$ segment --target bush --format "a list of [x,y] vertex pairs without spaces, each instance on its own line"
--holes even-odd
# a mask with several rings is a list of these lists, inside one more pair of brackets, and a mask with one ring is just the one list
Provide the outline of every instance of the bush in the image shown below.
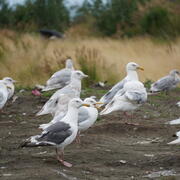
[[165,36],[163,35],[167,34],[168,29],[168,25],[169,27],[171,23],[170,20],[170,16],[169,12],[165,9],[161,7],[154,7],[150,9],[149,10],[144,16],[141,20],[140,24],[143,32],[146,33],[156,36],[160,36],[158,35]]
[[100,67],[103,60],[99,53],[99,51],[93,48],[88,48],[84,46],[82,47],[77,49],[76,52],[76,59],[79,65],[80,65],[80,69],[86,74],[89,76],[88,78],[84,80],[84,86],[89,86],[91,84],[100,80],[98,72],[99,65]]

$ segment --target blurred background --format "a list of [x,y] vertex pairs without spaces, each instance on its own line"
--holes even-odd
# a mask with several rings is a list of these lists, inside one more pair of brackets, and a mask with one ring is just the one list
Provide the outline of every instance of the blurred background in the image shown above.
[[144,67],[145,71],[140,74],[141,80],[145,81],[149,80],[154,81],[168,73],[172,68],[180,69],[180,5],[180,0],[0,0],[0,77],[10,76],[19,81],[24,86],[33,86],[38,83],[43,83],[56,71],[64,67],[64,62],[67,57],[71,57],[75,62],[75,67],[80,69],[89,74],[92,82],[103,81],[107,80],[110,85],[120,80],[125,75],[125,66],[128,62],[133,61]]

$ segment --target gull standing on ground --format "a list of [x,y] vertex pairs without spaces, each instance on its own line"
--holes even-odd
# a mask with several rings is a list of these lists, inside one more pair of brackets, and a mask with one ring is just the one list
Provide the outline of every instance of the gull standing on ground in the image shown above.
[[126,112],[127,111],[132,111],[136,109],[141,105],[147,101],[147,93],[145,88],[143,84],[139,81],[135,80],[136,81],[132,81],[126,82],[122,90],[119,91],[114,97],[112,101],[105,106],[104,111],[103,109],[100,113],[100,115],[105,115],[110,113],[114,111],[118,111],[118,110]]
[[137,64],[133,62],[131,62],[127,64],[126,67],[127,76],[122,80],[111,88],[111,90],[106,93],[100,100],[100,102],[104,103],[104,105],[108,104],[113,98],[118,91],[122,89],[125,83],[132,80],[138,80],[138,75],[136,71],[139,69],[140,70],[145,70],[142,68]]
[[5,77],[0,81],[2,82],[6,85],[8,92],[8,100],[11,99],[11,98],[14,94],[15,88],[14,83],[18,82],[14,80],[10,77]]
[[0,82],[0,110],[2,110],[2,109],[6,103],[8,99],[8,90],[6,86],[3,82]]
[[151,85],[150,91],[152,92],[167,91],[177,87],[178,83],[180,83],[180,73],[179,71],[175,69],[176,70],[171,70],[169,74],[170,75],[168,75],[164,77],[163,77]]
[[48,114],[52,114],[52,116],[58,115],[62,117],[64,116],[67,111],[67,108],[69,100],[76,97],[80,97],[81,87],[81,80],[86,77],[89,77],[86,75],[81,71],[73,71],[71,76],[71,80],[70,84],[61,89],[60,89],[54,93],[51,97],[45,104],[42,108],[37,114],[37,116],[42,115]]
[[56,153],[58,161],[67,167],[71,167],[73,165],[63,160],[65,159],[64,158],[64,149],[65,147],[73,142],[77,135],[78,129],[78,110],[82,105],[86,105],[78,98],[74,98],[69,102],[68,107],[68,111],[64,118],[57,122],[58,123],[53,124],[50,126],[40,135],[33,136],[28,139],[22,144],[21,143],[21,147],[27,147],[46,146],[55,146],[56,148]]
[[73,62],[71,59],[67,59],[66,62],[66,66],[65,68],[60,70],[60,71],[55,72],[46,83],[46,86],[41,90],[43,91],[47,91],[55,89],[58,89],[62,88],[70,83],[71,75],[72,71],[74,71]]

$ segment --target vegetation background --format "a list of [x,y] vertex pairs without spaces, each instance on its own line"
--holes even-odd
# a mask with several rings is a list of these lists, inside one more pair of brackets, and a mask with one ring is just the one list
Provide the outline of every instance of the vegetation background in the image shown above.
[[[145,68],[145,72],[140,74],[142,80],[144,81],[149,79],[154,80],[166,74],[173,68],[180,69],[180,41],[179,37],[180,33],[180,0],[109,0],[105,1],[101,0],[86,0],[79,6],[67,7],[66,1],[60,0],[27,0],[22,4],[10,6],[7,0],[0,0],[0,77],[11,76],[25,86],[33,86],[38,83],[45,83],[49,76],[64,66],[64,61],[67,57],[71,57],[75,62],[75,66],[91,76],[91,81],[108,80],[109,83],[115,83],[124,76],[125,70],[124,71],[125,64],[131,61],[135,61]],[[43,38],[39,34],[39,29],[55,29],[65,34],[65,38],[52,40]]]

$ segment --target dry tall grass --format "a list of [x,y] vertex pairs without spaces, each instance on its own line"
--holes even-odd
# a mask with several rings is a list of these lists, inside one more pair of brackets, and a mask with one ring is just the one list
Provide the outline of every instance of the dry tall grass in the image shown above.
[[[25,34],[19,35],[9,31],[0,32],[0,65],[1,69],[0,74],[0,78],[6,76],[10,76],[19,81],[24,86],[32,86],[38,83],[44,83],[49,78],[51,74],[64,66],[64,61],[69,55],[75,62],[75,67],[84,69],[96,80],[107,80],[111,83],[114,83],[120,80],[125,74],[125,66],[127,62],[134,61],[144,67],[145,71],[139,73],[141,81],[144,81],[148,79],[155,80],[162,76],[166,75],[172,68],[180,69],[180,40],[178,40],[172,44],[165,44],[154,42],[148,38],[140,38],[123,40],[86,38],[82,39],[78,38],[73,40],[73,38],[61,40],[46,40],[36,35],[30,34]],[[97,68],[93,65],[96,64]]]

